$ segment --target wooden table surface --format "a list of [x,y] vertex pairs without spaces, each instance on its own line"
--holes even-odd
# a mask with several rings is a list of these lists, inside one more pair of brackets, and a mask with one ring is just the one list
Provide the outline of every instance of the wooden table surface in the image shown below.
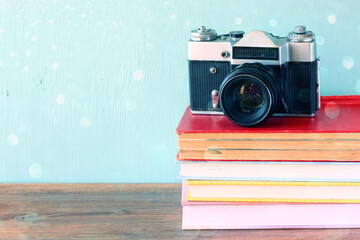
[[265,239],[360,239],[360,229],[318,229],[284,230],[191,230],[182,231],[181,226],[181,209],[180,200],[181,188],[180,184],[0,184],[0,239],[118,239],[126,238],[131,239],[256,239],[260,238]]

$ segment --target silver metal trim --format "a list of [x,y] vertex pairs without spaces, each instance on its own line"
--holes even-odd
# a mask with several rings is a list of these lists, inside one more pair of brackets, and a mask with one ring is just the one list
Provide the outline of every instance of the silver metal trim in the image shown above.
[[287,45],[287,60],[285,61],[281,60],[282,63],[287,62],[312,62],[316,60],[316,46],[315,41],[311,41],[313,42],[288,42]]
[[215,30],[213,29],[209,29],[205,27],[207,26],[202,26],[199,28],[191,31],[190,35],[190,39],[193,41],[211,41],[217,38],[217,34]]
[[224,115],[224,113],[220,111],[195,111],[191,110],[189,111],[193,114],[202,115]]
[[[300,114],[282,113],[275,113],[270,117],[308,117],[312,117],[316,116],[316,113],[310,114]],[[203,115],[224,115],[224,113],[219,111],[194,111],[190,110],[190,111],[192,114]]]
[[271,116],[278,117],[313,117],[317,114],[316,113],[308,114],[299,114],[283,113],[275,113]]
[[[189,40],[188,45],[188,59],[190,60],[203,61],[218,61],[229,62],[230,64],[231,56],[231,42],[228,40],[220,40],[220,38],[218,38],[212,41],[206,41],[198,42]],[[229,52],[229,56],[225,58],[220,54],[225,51]]]
[[[232,64],[241,64],[247,62],[249,63],[254,62],[259,62],[263,64],[276,65],[280,65],[286,62],[290,62],[294,61],[299,62],[311,62],[316,60],[315,40],[307,42],[288,42],[286,37],[277,37],[263,31],[251,31],[238,41],[234,41],[229,37],[225,37],[223,38],[219,37],[211,41],[194,41],[190,40],[188,43],[188,60],[219,61],[228,61]],[[232,59],[232,46],[253,47],[278,47],[280,52],[279,56],[279,60],[268,60],[246,59]],[[230,56],[225,58],[220,55],[225,51],[229,52]]]
[[215,109],[219,109],[219,95],[218,90],[213,90],[211,94],[212,96],[212,100],[213,108]]
[[310,31],[306,31],[306,27],[304,26],[296,26],[294,31],[289,33],[287,37],[288,41],[293,42],[311,42],[315,40],[315,35],[314,33]]
[[278,66],[282,64],[281,62],[280,64],[278,60],[267,60],[251,59],[231,59],[231,64],[234,65],[239,65],[247,63],[260,63],[264,65],[273,65]]

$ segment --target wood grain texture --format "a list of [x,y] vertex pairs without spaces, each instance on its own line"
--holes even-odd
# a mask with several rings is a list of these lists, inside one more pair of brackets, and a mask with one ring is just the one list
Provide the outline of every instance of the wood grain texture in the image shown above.
[[0,239],[132,239],[256,239],[260,238],[265,239],[360,239],[360,229],[312,229],[290,230],[221,230],[217,231],[201,230],[194,230],[182,231],[181,226],[181,205],[180,201],[181,189],[181,184],[0,184]]

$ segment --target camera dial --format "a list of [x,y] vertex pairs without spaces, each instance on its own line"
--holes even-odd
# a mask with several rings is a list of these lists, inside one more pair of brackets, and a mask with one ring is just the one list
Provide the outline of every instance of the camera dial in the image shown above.
[[306,27],[304,26],[296,26],[294,31],[289,33],[287,37],[288,41],[291,42],[309,42],[314,41],[315,37],[315,35],[314,33],[310,31],[306,31]]
[[205,26],[202,26],[199,28],[191,31],[190,35],[190,39],[193,41],[209,41],[213,40],[217,38],[217,34],[215,30],[214,29],[210,29]]
[[236,41],[243,37],[245,33],[244,31],[233,31],[229,32],[229,35],[233,41]]

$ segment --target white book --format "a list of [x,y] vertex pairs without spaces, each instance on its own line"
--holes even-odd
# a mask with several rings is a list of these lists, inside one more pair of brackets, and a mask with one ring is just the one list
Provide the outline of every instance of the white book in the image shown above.
[[210,161],[179,161],[181,166],[180,175],[180,179],[189,179],[210,180],[214,179],[219,180],[247,180],[292,181],[325,181],[329,182],[333,181],[350,182],[360,182],[360,163],[349,162],[345,163],[333,162],[259,162],[237,161],[228,162]]

